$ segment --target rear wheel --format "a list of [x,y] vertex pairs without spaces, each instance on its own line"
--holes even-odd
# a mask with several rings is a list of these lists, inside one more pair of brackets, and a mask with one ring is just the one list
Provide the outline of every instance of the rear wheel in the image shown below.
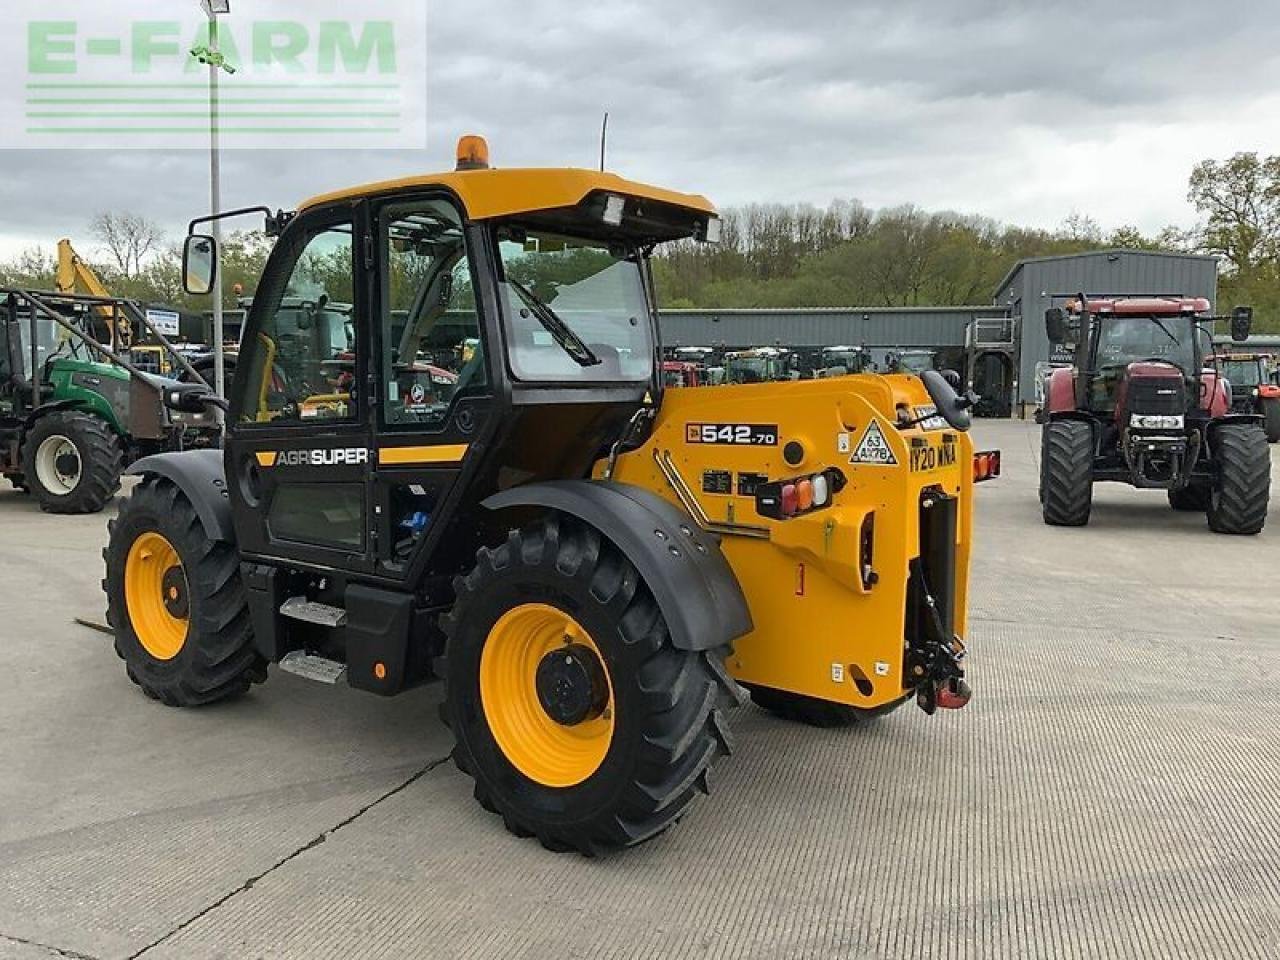
[[106,577],[102,583],[108,600],[108,621],[115,633],[115,650],[125,662],[128,675],[149,696],[171,706],[193,706],[215,702],[244,693],[252,684],[266,679],[266,664],[253,647],[247,603],[239,576],[239,557],[233,545],[208,540],[191,502],[173,483],[148,477],[121,506],[118,518],[109,524],[110,538],[104,553]]
[[1264,429],[1267,442],[1272,443],[1280,442],[1280,398],[1271,397],[1262,399],[1262,411],[1264,419]]
[[502,547],[480,550],[474,570],[456,582],[457,601],[444,626],[449,639],[441,670],[447,690],[441,714],[455,735],[454,761],[475,780],[475,798],[518,836],[536,836],[548,849],[592,852],[637,844],[672,826],[699,793],[706,793],[710,767],[731,749],[725,714],[738,690],[723,669],[728,650],[688,651],[673,647],[662,613],[633,565],[594,529],[570,520],[554,517],[511,535]]
[[1044,428],[1041,470],[1041,499],[1043,520],[1047,525],[1082,526],[1087,524],[1090,516],[1092,492],[1093,432],[1089,423],[1079,420],[1059,420],[1048,423]]
[[753,685],[749,687],[751,699],[756,705],[780,718],[816,727],[825,728],[843,727],[878,718],[895,710],[906,701],[906,697],[873,709],[860,708],[785,691]]
[[24,476],[44,511],[59,514],[80,514],[100,512],[119,489],[123,463],[122,453],[117,438],[104,421],[95,416],[74,412],[61,411],[48,414],[37,421],[24,442],[23,470]]
[[1167,491],[1170,505],[1175,511],[1194,512],[1205,512],[1208,508],[1211,495],[1211,488],[1206,485],[1195,485]]
[[1270,491],[1270,456],[1264,432],[1255,423],[1226,423],[1214,430],[1212,443],[1218,476],[1212,489],[1207,511],[1209,527],[1217,533],[1251,535],[1259,533],[1265,525]]

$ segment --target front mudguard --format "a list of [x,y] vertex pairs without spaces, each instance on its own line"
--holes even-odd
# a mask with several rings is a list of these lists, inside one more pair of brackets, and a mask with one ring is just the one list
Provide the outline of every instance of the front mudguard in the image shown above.
[[142,458],[130,466],[125,473],[136,476],[155,475],[173,482],[192,503],[208,538],[212,541],[235,542],[232,512],[226,485],[223,452],[217,449],[201,449],[188,451],[165,453]]
[[653,594],[668,625],[674,647],[700,652],[729,644],[754,628],[743,591],[720,547],[718,538],[702,530],[682,510],[641,487],[610,481],[566,480],[522,485],[487,498],[482,505],[493,511],[524,507],[554,510],[583,521],[616,546],[634,565]]

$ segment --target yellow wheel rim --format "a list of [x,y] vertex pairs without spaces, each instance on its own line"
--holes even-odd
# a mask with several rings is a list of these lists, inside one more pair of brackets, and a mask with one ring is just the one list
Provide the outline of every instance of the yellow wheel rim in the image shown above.
[[124,579],[126,609],[136,636],[146,652],[158,660],[167,661],[177,656],[185,643],[189,624],[189,592],[184,570],[177,551],[165,537],[155,532],[147,532],[138,537],[131,546],[126,560]]
[[[607,665],[587,631],[570,615],[548,604],[530,603],[511,608],[493,625],[486,639],[480,661],[480,699],[490,731],[506,757],[525,777],[545,786],[561,788],[577,785],[590,777],[603,763],[614,734],[614,697]],[[597,701],[583,719],[572,723],[559,722],[549,714],[538,691],[538,671],[550,655],[568,651],[572,648],[580,656],[593,655],[604,678],[603,703]]]

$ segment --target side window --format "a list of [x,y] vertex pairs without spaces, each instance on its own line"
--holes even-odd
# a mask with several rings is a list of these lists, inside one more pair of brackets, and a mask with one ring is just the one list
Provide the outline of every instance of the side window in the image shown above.
[[356,416],[353,390],[356,374],[356,334],[353,308],[354,288],[353,233],[351,221],[342,221],[313,234],[299,250],[287,280],[278,281],[257,292],[268,299],[266,318],[253,341],[242,345],[242,363],[247,363],[252,374],[243,381],[239,407],[240,421],[281,423],[345,420]]
[[487,391],[487,376],[474,288],[460,219],[449,204],[439,201],[392,208],[382,218],[386,271],[383,282],[383,410],[388,425],[413,424],[424,427],[443,426],[457,397]]

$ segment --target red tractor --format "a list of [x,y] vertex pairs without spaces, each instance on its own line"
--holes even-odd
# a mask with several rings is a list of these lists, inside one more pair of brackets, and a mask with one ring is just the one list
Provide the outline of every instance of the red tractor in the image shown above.
[[663,382],[666,387],[695,387],[701,384],[700,373],[702,368],[696,363],[681,361],[667,360],[662,363]]
[[[1270,457],[1260,415],[1233,411],[1229,383],[1205,364],[1212,362],[1212,323],[1208,300],[1169,296],[1089,297],[1080,293],[1063,308],[1052,308],[1045,313],[1049,342],[1073,347],[1074,365],[1054,370],[1048,379],[1043,423],[1040,492],[1044,522],[1051,525],[1082,526],[1089,521],[1094,481],[1124,482],[1136,487],[1166,490],[1173,509],[1206,512],[1210,529],[1224,534],[1258,534],[1265,524],[1270,486]],[[1237,306],[1230,319],[1233,340],[1246,340],[1252,320],[1252,308]]]

